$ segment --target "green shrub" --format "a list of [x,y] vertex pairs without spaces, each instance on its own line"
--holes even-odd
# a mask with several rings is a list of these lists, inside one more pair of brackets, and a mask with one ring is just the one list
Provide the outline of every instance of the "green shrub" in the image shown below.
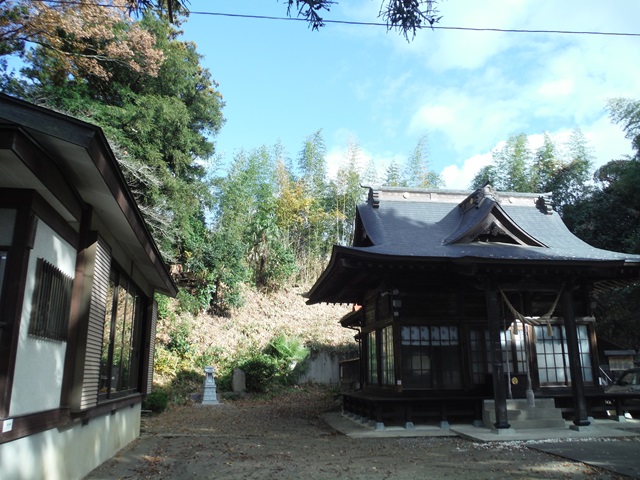
[[304,372],[307,366],[306,360],[309,355],[309,351],[298,338],[290,338],[283,335],[279,335],[271,340],[263,352],[274,359],[278,365],[278,379],[280,384],[287,385],[295,383]]
[[155,413],[160,413],[164,411],[167,407],[169,399],[168,393],[162,389],[154,389],[146,398],[143,402],[142,407],[145,410],[150,410]]
[[309,351],[304,346],[300,340],[295,338],[289,338],[283,335],[279,335],[271,340],[262,352],[251,354],[246,358],[238,363],[237,367],[245,371],[247,391],[260,393],[265,392],[271,385],[290,385],[295,383],[304,371],[306,366],[305,361],[309,355]]
[[201,306],[198,297],[188,290],[184,288],[179,288],[177,296],[178,303],[177,308],[178,313],[188,313],[193,315],[197,315],[201,310]]
[[232,380],[233,370],[227,370],[223,372],[216,372],[215,377],[216,386],[218,391],[227,392],[232,391]]
[[204,370],[200,372],[189,368],[184,368],[176,373],[168,386],[169,396],[169,400],[172,405],[184,405],[189,401],[192,393],[203,393],[205,375]]
[[181,320],[172,326],[168,333],[169,333],[169,340],[167,346],[169,350],[175,353],[182,358],[186,357],[191,351],[193,347],[190,338],[191,330],[192,328],[189,322],[185,320]]
[[168,317],[170,313],[170,298],[165,295],[160,294],[156,294],[155,297],[158,307],[158,315],[159,319],[163,319]]
[[273,378],[280,372],[279,364],[271,357],[262,353],[258,353],[241,362],[237,367],[245,371],[246,385],[247,391],[261,393],[266,391]]

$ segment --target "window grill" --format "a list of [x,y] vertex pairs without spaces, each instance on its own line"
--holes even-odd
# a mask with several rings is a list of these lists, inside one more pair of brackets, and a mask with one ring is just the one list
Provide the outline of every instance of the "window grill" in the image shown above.
[[36,267],[36,282],[34,293],[31,319],[29,329],[29,334],[39,337],[60,341],[66,341],[73,279],[45,260],[39,257]]

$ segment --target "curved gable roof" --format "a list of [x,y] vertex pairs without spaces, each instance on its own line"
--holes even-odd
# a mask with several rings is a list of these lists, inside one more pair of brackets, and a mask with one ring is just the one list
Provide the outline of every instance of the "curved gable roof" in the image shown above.
[[488,187],[472,193],[446,190],[412,190],[385,187],[370,188],[368,202],[357,206],[357,211],[353,247],[334,246],[329,264],[307,294],[308,303],[331,302],[358,303],[372,289],[380,288],[387,278],[410,278],[414,280],[440,282],[444,276],[455,282],[455,275],[475,275],[477,271],[492,272],[508,272],[517,277],[526,272],[536,272],[552,276],[559,272],[563,275],[579,274],[592,281],[624,279],[635,281],[640,275],[640,256],[608,251],[592,247],[572,234],[558,215],[549,208],[547,196],[529,193],[499,193]]
[[[489,186],[474,192],[470,195],[457,191],[445,191],[406,190],[395,188],[371,189],[368,203],[357,205],[358,223],[355,230],[362,233],[351,248],[381,255],[435,258],[457,258],[466,257],[495,260],[588,261],[623,261],[640,262],[640,256],[608,251],[590,246],[571,233],[557,213],[550,210],[545,196],[539,194],[496,192]],[[363,246],[362,237],[370,240],[370,246]],[[377,202],[371,201],[375,191]]]

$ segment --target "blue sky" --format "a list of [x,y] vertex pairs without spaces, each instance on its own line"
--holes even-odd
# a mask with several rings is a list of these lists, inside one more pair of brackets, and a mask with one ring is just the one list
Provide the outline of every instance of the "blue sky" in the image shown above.
[[[410,43],[397,33],[382,27],[328,24],[318,32],[310,30],[305,23],[202,15],[195,11],[286,17],[286,4],[275,0],[191,0],[189,21],[183,25],[183,40],[195,41],[226,102],[224,113],[226,122],[216,140],[218,153],[228,162],[237,150],[282,143],[288,156],[295,159],[305,138],[320,128],[326,141],[330,173],[335,172],[351,140],[359,143],[363,163],[372,159],[381,175],[391,159],[402,160],[408,156],[421,136],[428,135],[430,166],[443,175],[447,188],[467,188],[473,175],[491,159],[491,151],[512,134],[526,133],[535,148],[545,130],[562,143],[573,128],[580,127],[592,146],[598,166],[632,151],[619,126],[610,123],[605,107],[607,99],[615,97],[640,98],[639,37],[423,30]],[[442,19],[439,26],[511,29],[562,30],[639,33],[640,3],[636,0],[611,0],[605,4],[591,0],[443,0],[438,6]],[[324,16],[328,19],[367,22],[378,22],[379,0],[343,0]]]

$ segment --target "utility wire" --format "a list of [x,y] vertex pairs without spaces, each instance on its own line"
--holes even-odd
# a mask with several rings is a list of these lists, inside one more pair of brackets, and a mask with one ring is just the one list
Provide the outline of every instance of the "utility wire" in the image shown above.
[[[618,32],[586,31],[556,30],[534,29],[512,29],[469,27],[443,26],[433,25],[417,26],[418,29],[446,30],[461,31],[484,32],[513,33],[544,34],[583,35],[612,36],[640,37],[640,33]],[[287,21],[308,22],[307,19],[295,17],[284,17],[257,15],[225,13],[221,12],[193,11],[188,11],[189,15],[217,16],[224,17],[278,21]],[[323,18],[321,23],[328,24],[336,24],[362,26],[372,26],[390,28],[395,27],[386,23],[376,22],[365,22],[327,19]],[[86,4],[86,1],[74,0],[33,0],[45,3],[52,3],[64,5],[81,5]],[[95,3],[96,6],[116,8],[128,7],[128,5],[106,4]]]
[[[416,27],[420,29],[447,30],[476,31],[483,32],[522,33],[559,34],[588,35],[615,36],[623,36],[640,37],[640,33],[609,32],[587,31],[554,30],[532,29],[508,29],[492,28],[444,26],[430,25]],[[215,16],[255,19],[283,21],[298,21],[307,22],[307,20],[302,18],[288,17],[281,17],[243,14],[235,14],[215,12],[204,12],[190,11],[189,14]],[[387,24],[378,22],[365,22],[338,20],[322,19],[323,23],[365,26],[381,26],[387,28],[391,27]]]

